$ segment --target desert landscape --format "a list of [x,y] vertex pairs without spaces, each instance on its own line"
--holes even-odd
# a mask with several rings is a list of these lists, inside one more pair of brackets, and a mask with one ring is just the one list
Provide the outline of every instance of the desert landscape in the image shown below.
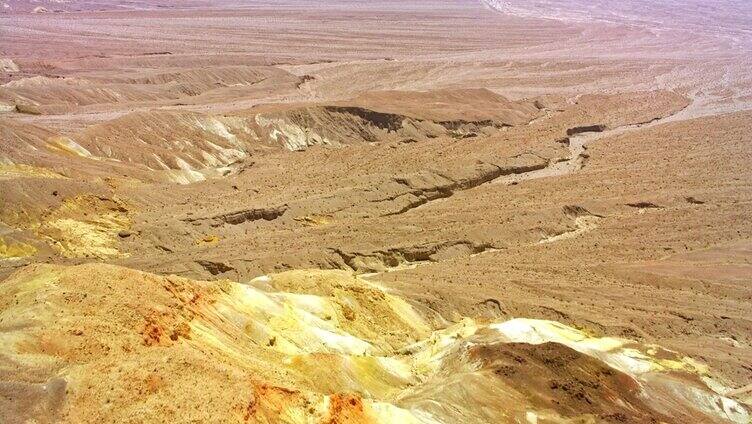
[[752,3],[741,0],[524,1],[520,0],[278,0],[0,0],[0,423],[528,423],[750,423],[752,407]]

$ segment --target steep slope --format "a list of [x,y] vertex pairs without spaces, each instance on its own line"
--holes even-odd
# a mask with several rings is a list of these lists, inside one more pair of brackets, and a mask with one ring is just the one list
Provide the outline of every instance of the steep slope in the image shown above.
[[379,284],[336,271],[297,271],[259,277],[244,285],[227,281],[201,282],[175,277],[162,277],[107,265],[58,266],[36,265],[22,269],[0,285],[0,338],[4,347],[1,362],[2,422],[96,422],[109,421],[220,420],[225,422],[348,423],[434,423],[611,421],[616,422],[748,422],[746,407],[713,391],[720,389],[706,366],[675,352],[622,339],[595,336],[554,322],[522,319],[485,323],[466,318],[448,322],[431,310],[415,306]]

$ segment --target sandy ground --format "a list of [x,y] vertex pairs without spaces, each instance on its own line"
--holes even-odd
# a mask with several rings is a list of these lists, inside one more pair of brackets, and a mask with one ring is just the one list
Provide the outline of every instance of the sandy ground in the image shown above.
[[405,1],[163,2],[72,1],[61,3],[0,0],[0,277],[0,390],[4,422],[75,422],[197,421],[309,422],[749,422],[752,351],[752,174],[752,35],[749,30],[752,11],[746,2],[584,2]]

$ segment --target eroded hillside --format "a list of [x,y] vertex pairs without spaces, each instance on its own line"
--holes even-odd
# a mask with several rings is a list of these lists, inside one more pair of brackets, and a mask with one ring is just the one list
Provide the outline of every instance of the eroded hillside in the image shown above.
[[322,423],[749,423],[752,409],[752,167],[752,84],[748,4],[737,0],[706,4],[693,0],[668,8],[660,2],[555,2],[407,1],[157,2],[0,0],[0,421],[4,423],[197,422]]
[[483,322],[464,317],[451,324],[433,310],[414,306],[378,283],[337,271],[296,271],[258,277],[243,285],[229,281],[201,282],[175,277],[162,277],[105,265],[66,267],[41,265],[24,269],[10,277],[2,286],[4,344],[13,347],[5,351],[3,378],[15,383],[2,389],[4,421],[116,421],[207,420],[271,422],[403,422],[408,423],[579,420],[653,420],[746,422],[749,418],[743,406],[714,392],[721,388],[705,365],[660,347],[617,338],[601,337],[551,321],[522,319]]

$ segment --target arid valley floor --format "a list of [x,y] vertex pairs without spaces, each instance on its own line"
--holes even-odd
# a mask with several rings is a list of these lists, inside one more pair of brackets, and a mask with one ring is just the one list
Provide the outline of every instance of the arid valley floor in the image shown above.
[[743,0],[513,1],[491,0],[274,0],[0,0],[0,423],[567,423],[749,423],[752,415],[752,4]]

